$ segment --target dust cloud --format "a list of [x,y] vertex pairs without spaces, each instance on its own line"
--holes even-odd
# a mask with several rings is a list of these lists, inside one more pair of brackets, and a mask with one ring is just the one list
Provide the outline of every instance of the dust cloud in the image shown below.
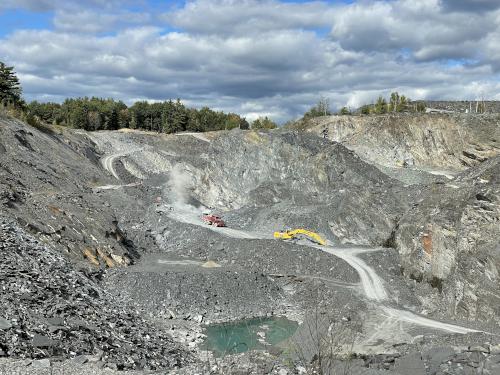
[[192,203],[191,193],[194,187],[193,184],[193,180],[190,174],[182,164],[176,164],[172,169],[170,173],[169,180],[166,187],[166,195],[174,208],[178,210],[195,212],[198,214],[203,211],[203,207],[195,207]]
[[176,164],[171,171],[169,181],[167,185],[168,187],[168,196],[171,201],[176,205],[184,206],[188,204],[189,199],[192,188],[192,183],[191,178],[184,167],[180,164]]

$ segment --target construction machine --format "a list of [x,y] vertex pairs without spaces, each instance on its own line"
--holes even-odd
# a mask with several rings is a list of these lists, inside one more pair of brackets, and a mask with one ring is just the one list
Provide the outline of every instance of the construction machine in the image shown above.
[[311,241],[323,246],[326,246],[326,241],[318,234],[314,232],[304,229],[298,229],[281,231],[274,232],[274,238],[285,240],[295,240],[304,237]]
[[212,225],[216,227],[225,227],[225,223],[220,216],[219,216],[212,214],[206,214],[202,216],[203,223],[204,222],[209,225]]

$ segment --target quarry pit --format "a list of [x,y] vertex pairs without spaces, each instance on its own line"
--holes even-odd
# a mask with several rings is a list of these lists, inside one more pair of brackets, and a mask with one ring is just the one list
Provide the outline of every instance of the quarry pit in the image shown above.
[[[0,370],[21,366],[40,374],[32,365],[49,358],[55,367],[69,373],[91,373],[164,371],[176,374],[213,373],[297,374],[310,373],[318,366],[332,374],[469,374],[467,368],[480,369],[486,374],[500,374],[500,155],[499,115],[414,115],[328,116],[313,120],[306,129],[242,130],[164,135],[129,129],[93,132],[57,127],[39,129],[10,118],[0,118],[0,185],[2,262],[0,269],[4,315],[0,317]],[[290,228],[305,228],[325,238],[325,246],[308,240],[282,241],[272,234]],[[206,212],[222,216],[225,227],[209,225],[201,219]],[[229,338],[217,339],[219,331],[230,332]]]

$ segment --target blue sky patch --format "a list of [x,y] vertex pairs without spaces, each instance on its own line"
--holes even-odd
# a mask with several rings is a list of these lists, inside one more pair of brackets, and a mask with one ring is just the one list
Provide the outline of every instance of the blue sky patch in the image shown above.
[[[408,0],[343,0],[321,1],[287,0],[191,0],[187,1],[143,0],[22,0],[0,0],[0,60],[14,66],[19,74],[26,99],[55,100],[75,96],[113,97],[129,103],[138,99],[165,99],[178,97],[195,106],[207,106],[241,114],[249,119],[262,115],[281,121],[297,116],[321,97],[328,98],[333,109],[345,106],[354,108],[375,100],[378,96],[395,90],[414,99],[446,97],[460,99],[474,98],[480,94],[492,99],[500,99],[500,45],[496,39],[500,31],[500,4],[487,13],[459,5],[454,0],[419,2],[418,6]],[[20,30],[49,30],[48,35],[14,33]],[[162,36],[172,32],[182,33],[166,38]],[[21,10],[16,4],[26,4]]]
[[54,12],[32,12],[21,9],[0,11],[0,36],[2,37],[11,33],[17,30],[25,29],[30,30],[35,30],[52,29],[52,20],[54,16]]

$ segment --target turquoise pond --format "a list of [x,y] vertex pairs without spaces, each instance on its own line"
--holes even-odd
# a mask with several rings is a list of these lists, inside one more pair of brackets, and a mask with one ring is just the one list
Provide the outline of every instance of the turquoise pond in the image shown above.
[[275,346],[284,341],[293,335],[297,329],[298,323],[282,317],[274,317],[270,318],[257,318],[227,323],[215,324],[205,327],[204,333],[206,338],[202,346],[203,349],[212,351],[217,356],[221,356],[227,354],[241,353],[250,350],[265,350]]

